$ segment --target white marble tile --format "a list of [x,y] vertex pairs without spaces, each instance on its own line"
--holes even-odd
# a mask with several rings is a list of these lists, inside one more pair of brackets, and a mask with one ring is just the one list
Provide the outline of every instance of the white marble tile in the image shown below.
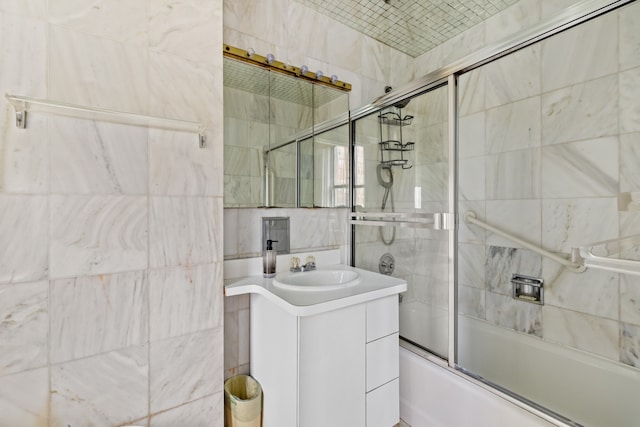
[[237,367],[240,365],[239,360],[239,333],[238,310],[231,312],[226,312],[224,315],[224,362],[225,378],[231,377],[237,373]]
[[541,142],[540,118],[539,114],[540,108],[540,97],[533,97],[507,104],[503,106],[491,109],[486,112],[486,147],[487,153],[501,153],[509,151],[536,147],[540,146]]
[[551,91],[578,83],[616,73],[618,69],[618,18],[616,13],[610,13],[549,38],[542,42],[541,68],[542,72],[542,86],[543,92]]
[[640,4],[631,4],[619,10],[619,64],[620,70],[624,70],[635,67],[640,66],[640,34],[637,30],[640,26]]
[[50,120],[51,168],[51,193],[146,194],[147,190],[147,128],[87,120],[56,117],[52,116]]
[[640,131],[640,102],[637,101],[640,97],[640,66],[621,73],[619,76],[620,94],[619,104],[620,112],[620,132],[633,132]]
[[456,60],[460,59],[479,50],[485,46],[485,32],[486,24],[483,22],[474,26],[460,34],[443,43],[443,65],[447,65],[452,63]]
[[547,198],[606,197],[614,196],[618,193],[619,155],[619,145],[617,136],[542,147],[542,196]]
[[617,98],[618,78],[616,74],[558,90],[543,95],[541,103],[542,131],[542,143],[545,145],[596,138],[601,136],[614,135],[618,133],[618,96]]
[[[279,0],[273,1],[269,3],[256,2],[251,0],[242,0],[231,2],[224,2],[224,8],[223,13],[225,26],[255,37],[262,35],[262,40],[279,45],[284,45],[283,41],[287,39],[284,34],[286,27],[278,25],[274,27],[273,22],[281,22],[284,17],[290,16],[291,18],[307,9],[297,3]],[[257,53],[261,53],[257,46],[248,46],[242,48],[246,49],[253,47]],[[288,11],[287,6],[290,5],[294,10]],[[296,37],[295,33],[292,33],[291,38]],[[302,21],[307,23],[310,21]]]
[[458,147],[460,159],[463,159],[485,155],[485,111],[459,118],[459,124]]
[[50,277],[55,278],[146,269],[148,260],[147,253],[148,230],[147,225],[147,198],[132,196],[69,196],[53,195],[51,201]]
[[543,264],[543,269],[545,300],[546,305],[572,310],[617,321],[619,310],[622,306],[618,300],[619,278],[618,274],[601,270],[589,269],[585,273],[577,274],[551,260],[544,259]]
[[389,74],[389,71],[393,63],[390,61],[392,48],[368,36],[363,36],[361,41],[362,47],[361,54],[361,73],[365,76],[380,81],[384,81]]
[[47,132],[47,116],[36,113],[29,115],[29,129],[17,129],[14,124],[15,118],[12,107],[7,106],[5,120],[0,122],[0,191],[6,193],[19,193],[40,194],[47,193],[49,189],[49,138]]
[[218,198],[180,197],[152,197],[150,203],[150,267],[180,266],[185,266],[222,261],[223,257],[223,246],[222,225],[223,215],[222,200]]
[[[541,245],[541,204],[540,200],[505,200],[501,201],[486,201],[486,218],[484,221],[533,244],[537,245]],[[509,240],[489,232],[487,232],[487,245],[519,248],[517,244]],[[483,220],[482,216],[478,215],[479,219]],[[471,227],[477,227],[472,224]]]
[[458,282],[463,285],[481,289],[485,289],[485,266],[486,260],[485,245],[473,244],[459,243],[458,248]]
[[49,267],[48,250],[47,243],[49,234],[48,217],[49,202],[46,196],[30,196],[4,195],[0,194],[0,239],[3,243],[0,247],[0,283],[10,283],[32,281],[38,280],[46,277]]
[[49,17],[50,23],[66,27],[79,32],[110,39],[120,42],[134,44],[146,47],[148,42],[147,27],[147,2],[143,0],[122,0],[112,1],[98,0],[90,2],[86,2],[79,0],[49,0]]
[[250,310],[245,308],[238,311],[238,359],[239,365],[242,365],[250,363]]
[[2,425],[7,426],[49,426],[49,369],[42,368],[0,377],[0,410]]
[[573,311],[558,308],[547,305],[543,307],[544,331],[544,337],[545,341],[556,343],[586,351],[614,360],[619,360],[619,351],[618,347],[619,337],[618,322]]
[[126,44],[73,32],[56,26],[50,27],[49,67],[49,97],[54,100],[95,107],[143,114],[147,112],[148,90],[147,78],[148,58],[147,50],[134,45]]
[[[217,72],[210,66],[195,64],[183,59],[161,53],[149,52],[149,113],[154,116],[164,117],[189,121],[202,122],[210,131],[206,134],[216,136],[215,130],[223,128],[223,110],[219,107],[223,104],[222,64]],[[209,145],[223,144],[222,140],[217,140],[212,138],[207,139]]]
[[[490,108],[538,95],[540,91],[540,48],[537,44],[485,65],[485,74],[486,106]],[[540,107],[531,105],[531,112],[538,112]]]
[[485,157],[474,157],[476,158],[459,159],[459,185],[458,189],[460,198],[467,200],[483,200],[486,198],[485,193],[486,182],[485,173]]
[[542,310],[542,306],[521,301],[516,300],[509,296],[502,295],[491,292],[486,292],[486,320],[499,326],[539,337],[543,336]]
[[148,341],[149,316],[148,303],[149,283],[145,272],[136,272],[73,278],[52,281],[50,303],[51,335],[50,343],[51,363],[58,363],[114,350],[143,344]]
[[78,425],[90,425],[97,426],[130,424],[130,422],[145,417],[148,410],[148,383],[149,377],[148,350],[145,345],[111,352],[58,365],[51,366],[51,427],[62,427]]
[[530,199],[540,197],[540,173],[541,169],[540,164],[541,150],[537,148],[500,153],[496,155],[491,155],[486,157],[486,169],[485,173],[486,177],[486,195],[487,199]]
[[486,20],[486,43],[490,45],[500,40],[519,33],[531,27],[539,22],[540,18],[540,0],[521,0],[491,17]]
[[195,133],[175,132],[156,130],[150,130],[149,159],[150,163],[149,180],[151,194],[175,195],[223,196],[223,182],[220,178],[223,174],[222,147],[211,144],[202,149],[198,147],[198,137]]
[[149,45],[151,49],[171,54],[195,62],[215,67],[220,64],[218,55],[211,54],[219,51],[222,40],[222,26],[215,23],[222,23],[222,2],[203,2],[196,0],[183,0],[179,1],[161,0],[154,0],[149,2]]
[[[238,237],[238,255],[245,255],[253,254],[257,256],[262,252],[262,222],[261,217],[280,216],[280,210],[275,211],[263,209],[242,209],[238,211],[237,229]],[[288,216],[288,214],[284,214],[281,216]]]
[[16,2],[10,0],[0,1],[0,12],[5,12],[16,15],[42,18],[46,18],[47,14],[47,0],[28,0]]
[[458,287],[458,310],[459,314],[462,314],[480,319],[485,319],[486,315],[485,306],[485,291],[477,288],[462,285]]
[[[0,69],[0,93],[6,93],[41,98],[47,95],[46,37],[47,28],[45,22],[24,16],[17,17],[13,15],[0,13],[0,56],[3,60],[3,65]],[[41,0],[31,0],[22,2],[2,1],[0,5],[0,11],[4,8],[13,9],[29,8],[40,2],[46,9],[46,2]],[[12,126],[16,116],[12,116],[11,122]],[[16,4],[16,6],[9,6],[9,4]]]
[[636,276],[621,274],[620,277],[620,321],[638,326],[640,327],[640,284],[638,281]]
[[512,285],[510,282],[513,274],[517,274],[532,277],[541,277],[542,273],[542,256],[532,251],[524,249],[519,249],[511,247],[488,246],[486,252],[486,269],[485,273],[487,290],[492,292],[510,296],[512,295]]
[[574,5],[576,2],[576,0],[554,0],[553,2],[545,1],[541,1],[541,15],[543,19],[549,19],[556,16],[561,12],[567,8]]
[[[224,232],[224,258],[235,258],[238,253],[238,223],[239,209],[224,208],[224,225],[225,223]],[[225,206],[226,204],[226,197],[225,199]]]
[[222,263],[183,267],[175,267],[163,269],[151,270],[149,278],[150,288],[149,296],[150,314],[150,339],[154,341],[186,334],[217,327],[222,324],[223,302],[222,281]]
[[150,409],[151,413],[175,407],[198,398],[222,391],[223,385],[223,368],[222,363],[223,341],[223,327],[194,334],[151,343],[150,366]]
[[621,326],[621,336],[620,359],[621,362],[634,367],[639,368],[640,366],[640,327],[622,323]]
[[0,285],[0,376],[44,366],[47,364],[47,349],[49,324],[48,307],[48,282],[43,280],[38,282]]
[[572,248],[587,245],[591,243],[618,237],[618,221],[617,198],[559,199],[545,199],[542,203],[543,246],[549,251],[570,253]]
[[626,134],[620,136],[620,163],[619,167],[620,179],[620,192],[640,192],[640,170],[637,166],[640,162],[640,133]]
[[486,91],[485,74],[484,66],[463,74],[459,77],[458,84],[458,100],[460,115],[462,117],[483,111],[485,108],[485,95]]
[[168,411],[153,415],[150,420],[150,427],[173,427],[181,425],[192,427],[208,427],[223,424],[224,414],[224,394],[221,392],[189,403]]

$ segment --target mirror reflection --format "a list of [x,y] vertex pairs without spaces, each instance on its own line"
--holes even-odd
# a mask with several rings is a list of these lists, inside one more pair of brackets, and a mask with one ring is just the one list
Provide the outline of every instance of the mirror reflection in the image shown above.
[[224,166],[224,207],[325,207],[348,206],[349,131],[347,123],[332,125],[336,117],[348,117],[348,93],[343,91],[241,61],[224,57]]

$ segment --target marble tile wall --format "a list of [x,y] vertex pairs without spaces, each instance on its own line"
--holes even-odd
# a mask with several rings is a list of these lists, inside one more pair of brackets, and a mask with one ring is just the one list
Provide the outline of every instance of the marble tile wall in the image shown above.
[[15,129],[13,110],[5,99],[0,100],[0,365],[0,425],[41,426],[125,425],[168,426],[178,422],[192,426],[223,426],[223,379],[224,375],[222,273],[223,251],[223,178],[222,55],[216,53],[222,44],[222,1],[102,0],[84,5],[68,0],[30,0],[23,2],[0,0],[0,92],[185,120],[200,121],[207,127],[207,147],[199,150],[195,134],[36,113],[30,113],[27,130]]
[[[634,202],[639,184],[636,146],[640,141],[637,134],[640,51],[632,27],[640,21],[640,5],[632,4],[461,76],[460,161],[460,213],[472,209],[482,219],[546,249],[567,256],[572,248],[598,241],[626,236],[638,232],[639,210]],[[634,276],[592,269],[576,274],[507,240],[461,223],[459,255],[460,313],[563,346],[571,347],[635,367],[640,366],[637,355],[640,341],[638,293],[640,281]],[[509,278],[514,273],[543,277],[545,290],[545,306],[538,306],[511,299]],[[553,12],[535,1],[518,3],[513,9],[529,7],[535,18],[523,18],[523,25]],[[486,41],[490,43],[495,27],[486,21]]]

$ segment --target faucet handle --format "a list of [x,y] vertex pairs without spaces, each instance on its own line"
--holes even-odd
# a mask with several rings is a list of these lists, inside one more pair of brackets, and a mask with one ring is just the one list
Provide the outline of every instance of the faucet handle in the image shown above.
[[292,257],[290,263],[290,268],[292,271],[301,269],[300,268],[300,259],[297,257]]
[[306,259],[306,264],[313,263],[315,264],[316,260],[315,257],[310,255]]

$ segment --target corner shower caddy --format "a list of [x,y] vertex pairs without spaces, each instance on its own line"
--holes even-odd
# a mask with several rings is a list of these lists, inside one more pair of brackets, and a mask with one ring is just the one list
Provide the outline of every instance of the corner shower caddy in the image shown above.
[[15,109],[16,119],[16,128],[26,129],[27,113],[36,111],[92,120],[97,120],[131,125],[146,126],[164,129],[198,133],[198,143],[200,148],[204,148],[206,144],[205,134],[207,129],[200,123],[138,114],[97,108],[42,99],[6,94],[6,98]]
[[[414,117],[411,115],[402,116],[402,111],[400,107],[395,111],[389,111],[379,113],[380,142],[379,142],[381,153],[381,164],[389,166],[400,166],[404,169],[409,169],[413,166],[405,156],[404,152],[413,151],[415,146],[415,142],[403,142],[403,135],[402,131],[403,127],[410,125]],[[385,125],[398,127],[399,139],[383,139]],[[394,153],[399,154],[399,158]]]

